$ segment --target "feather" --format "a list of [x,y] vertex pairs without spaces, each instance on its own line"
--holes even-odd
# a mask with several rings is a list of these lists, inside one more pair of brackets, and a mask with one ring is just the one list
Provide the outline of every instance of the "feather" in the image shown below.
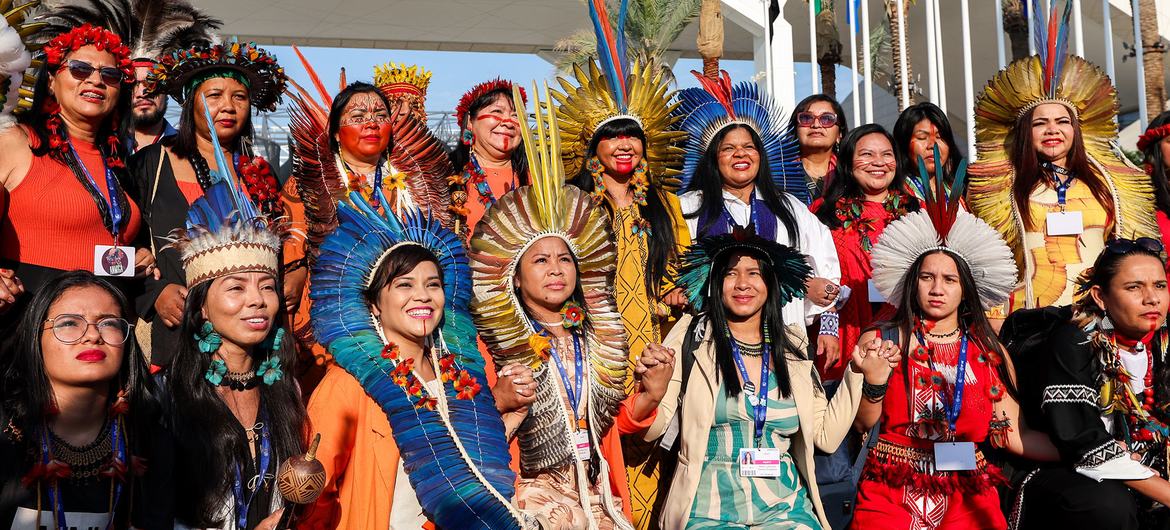
[[[606,6],[606,0],[589,0],[590,15],[596,36],[598,61],[601,66],[621,113],[625,113],[626,105],[626,76],[623,69],[624,59],[619,56],[613,30]],[[619,20],[619,26],[624,26],[624,21]]]
[[22,100],[21,95],[22,84],[25,70],[32,65],[32,56],[25,44],[21,34],[26,13],[37,4],[33,2],[16,8],[0,5],[0,40],[0,131],[17,123],[13,115]]
[[1042,67],[1046,64],[1047,50],[1047,44],[1048,44],[1046,27],[1043,21],[1044,10],[1040,9],[1039,0],[1024,0],[1031,3],[1030,15],[1027,22],[1033,26],[1033,45],[1036,50],[1040,58]]
[[179,50],[213,42],[216,38],[215,32],[223,24],[220,20],[206,15],[186,0],[57,0],[44,3],[37,19],[46,25],[36,36],[36,42],[43,43],[55,36],[87,23],[108,29],[118,35],[127,46],[131,48],[133,58],[153,58]]
[[[1067,1],[1061,17],[1055,48],[1056,56],[1049,94],[1055,94],[1060,77],[1062,76],[1067,56],[1068,37],[1070,25],[1069,22],[1072,10],[1072,3]],[[1052,8],[1055,10],[1055,3]]]
[[753,232],[740,230],[736,232],[701,238],[694,243],[681,258],[678,277],[676,285],[683,290],[696,313],[702,313],[708,309],[707,304],[713,302],[710,297],[713,266],[719,258],[735,251],[748,251],[766,260],[772,265],[774,277],[766,280],[769,284],[777,287],[778,302],[782,305],[805,296],[806,290],[805,282],[813,272],[803,254],[791,247],[760,237]]
[[317,90],[322,102],[324,102],[324,106],[329,107],[332,103],[332,97],[325,88],[322,82],[316,72],[312,67],[296,45],[291,46],[304,67],[312,83]]

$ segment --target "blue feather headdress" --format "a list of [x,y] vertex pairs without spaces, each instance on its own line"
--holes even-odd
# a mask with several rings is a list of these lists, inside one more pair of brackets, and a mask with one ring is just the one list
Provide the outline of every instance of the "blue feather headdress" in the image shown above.
[[[189,208],[185,228],[176,229],[170,236],[172,243],[167,246],[179,249],[188,287],[226,275],[245,272],[265,272],[277,277],[279,269],[279,254],[283,239],[288,233],[287,223],[282,219],[269,219],[260,212],[226,169],[230,167],[224,156],[217,137],[211,134],[217,169],[210,172],[211,186]],[[204,110],[207,123],[213,122],[204,100]]]
[[[504,427],[489,391],[478,391],[478,381],[485,381],[483,361],[475,342],[476,333],[468,309],[471,286],[470,270],[461,238],[432,219],[412,210],[401,220],[392,213],[379,214],[359,195],[351,194],[351,201],[338,203],[339,228],[325,239],[312,274],[311,318],[315,333],[341,367],[354,376],[387,415],[410,482],[426,515],[441,528],[521,528],[522,516],[511,507],[515,476],[509,467],[510,458]],[[477,392],[468,392],[467,381],[443,379],[444,396],[433,396],[403,383],[411,370],[389,353],[364,296],[381,262],[396,248],[410,244],[423,246],[437,257],[443,277],[446,302],[438,339],[434,363],[453,363],[455,372],[468,375]],[[383,212],[393,212],[379,189],[375,194]],[[435,408],[438,399],[445,400],[449,413],[447,419]]]
[[682,172],[680,192],[688,190],[696,170],[715,136],[729,125],[742,124],[752,128],[763,142],[764,152],[773,180],[780,189],[797,197],[807,203],[810,199],[799,158],[799,146],[794,132],[789,127],[779,106],[753,82],[742,82],[732,87],[728,72],[721,71],[722,76],[718,81],[707,78],[698,72],[692,71],[702,84],[702,88],[691,88],[679,92],[676,97],[677,105],[672,114],[679,119],[678,128],[689,134],[684,147],[686,153]]
[[1034,25],[1033,38],[1040,64],[1041,88],[1045,97],[1034,101],[1029,105],[1022,107],[1017,117],[1037,106],[1046,103],[1060,103],[1069,108],[1074,115],[1078,115],[1078,106],[1067,98],[1060,95],[1062,80],[1068,56],[1068,37],[1072,4],[1066,0],[1064,8],[1059,17],[1057,13],[1058,6],[1056,0],[1052,4],[1047,23],[1043,19],[1038,0],[1031,0],[1031,12],[1034,16],[1030,17],[1030,23]]
[[775,288],[781,305],[805,296],[806,290],[805,282],[812,275],[812,270],[802,254],[795,249],[757,235],[741,228],[737,228],[730,233],[706,237],[695,242],[682,257],[677,284],[685,293],[689,302],[696,312],[701,313],[707,309],[706,305],[711,295],[712,273],[715,262],[733,252],[745,252],[770,263],[774,277],[765,280],[770,288]]

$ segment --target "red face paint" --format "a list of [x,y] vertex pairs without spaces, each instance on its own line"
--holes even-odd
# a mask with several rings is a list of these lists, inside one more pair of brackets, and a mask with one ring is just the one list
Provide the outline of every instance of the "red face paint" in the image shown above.
[[390,142],[390,123],[365,123],[360,125],[350,125],[342,126],[338,132],[339,143],[346,151],[363,158],[371,158],[381,155],[387,148]]

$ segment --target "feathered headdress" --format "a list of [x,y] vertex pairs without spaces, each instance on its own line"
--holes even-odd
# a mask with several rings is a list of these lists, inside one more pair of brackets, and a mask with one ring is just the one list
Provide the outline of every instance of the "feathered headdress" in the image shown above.
[[[967,161],[960,162],[949,197],[942,183],[945,179],[939,178],[933,190],[924,161],[919,157],[919,176],[912,181],[925,201],[922,210],[906,215],[887,226],[872,253],[873,277],[876,288],[894,305],[899,304],[906,284],[914,279],[906,276],[912,264],[923,254],[931,251],[942,250],[966,263],[973,274],[982,307],[986,309],[998,306],[1006,300],[1017,284],[1017,268],[1010,249],[996,231],[986,223],[961,208],[959,191],[966,176]],[[935,160],[941,160],[938,147],[935,146]],[[944,169],[938,166],[940,174]]]
[[35,76],[26,73],[34,64],[30,46],[24,42],[44,24],[25,23],[25,16],[37,5],[36,1],[17,5],[15,0],[0,0],[0,69],[0,131],[16,123],[13,114],[31,107],[33,98],[33,88],[36,80]]
[[[174,247],[179,251],[189,287],[227,275],[245,272],[265,272],[277,277],[279,269],[279,255],[283,239],[287,234],[287,224],[281,219],[269,219],[260,213],[247,194],[237,186],[225,168],[230,167],[223,155],[216,135],[211,135],[216,155],[217,170],[213,171],[211,176],[213,184],[189,209],[185,228],[176,229],[170,236],[172,243],[167,247]],[[207,119],[210,124],[211,118],[208,113]]]
[[616,31],[610,24],[604,0],[589,0],[590,13],[597,39],[598,62],[590,61],[586,69],[574,64],[574,75],[577,87],[563,77],[557,79],[564,92],[551,92],[559,106],[557,117],[563,145],[561,153],[567,174],[576,176],[585,163],[585,155],[596,131],[605,124],[618,119],[631,119],[639,125],[647,138],[644,157],[648,164],[651,183],[671,192],[676,191],[684,153],[675,143],[681,141],[686,133],[670,129],[677,119],[671,115],[674,105],[669,105],[668,83],[655,65],[628,64],[624,31],[628,0],[622,0]]
[[47,35],[57,35],[84,24],[99,26],[117,34],[130,49],[130,57],[136,60],[141,59],[152,60],[161,55],[202,44],[208,44],[215,40],[215,32],[222,25],[222,21],[203,13],[186,0],[54,0],[45,3],[38,20],[46,23],[43,33]]
[[[1051,16],[1046,26],[1035,16],[1038,55],[1016,60],[995,75],[977,99],[975,111],[977,162],[970,167],[970,189],[967,196],[971,212],[994,228],[1014,251],[1018,269],[1025,270],[1024,246],[1022,242],[1023,225],[1018,210],[1027,206],[1016,204],[1012,193],[1015,173],[1009,150],[1018,134],[1026,134],[1027,124],[1018,129],[1019,119],[1028,111],[1043,103],[1058,103],[1067,107],[1079,123],[1080,133],[1090,164],[1110,186],[1114,198],[1113,234],[1128,237],[1158,234],[1152,206],[1152,189],[1148,177],[1117,155],[1109,143],[1117,137],[1117,126],[1114,120],[1119,108],[1115,88],[1105,73],[1084,59],[1067,54],[1069,3],[1057,17],[1057,5],[1054,1]],[[1032,0],[1032,13],[1042,13],[1036,0]]]
[[[337,203],[349,200],[348,177],[332,147],[328,133],[329,112],[333,99],[312,66],[294,45],[296,52],[316,89],[320,102],[307,90],[291,80],[290,130],[294,143],[292,150],[293,173],[300,197],[305,207],[307,226],[307,254],[311,265],[315,260],[320,243],[338,226]],[[394,170],[406,175],[405,188],[415,206],[428,212],[445,227],[451,225],[450,198],[446,179],[452,172],[450,161],[442,142],[430,132],[425,123],[411,117],[403,117],[391,124],[392,144],[388,160]],[[385,175],[384,183],[390,183],[389,175]],[[343,90],[345,83],[343,78],[339,84]]]
[[806,290],[805,282],[812,275],[812,270],[802,254],[796,249],[759,236],[752,232],[737,227],[733,232],[699,239],[682,255],[677,284],[683,291],[692,307],[699,313],[705,312],[711,293],[712,282],[719,280],[711,277],[716,260],[735,252],[745,252],[769,262],[775,278],[765,280],[770,288],[775,288],[781,305],[805,296]]
[[[508,445],[501,420],[486,385],[482,359],[475,345],[476,332],[467,309],[471,281],[462,239],[416,211],[400,219],[392,213],[378,214],[360,195],[338,205],[339,227],[326,239],[312,273],[311,316],[316,336],[327,347],[337,363],[359,381],[366,392],[386,413],[406,471],[425,514],[441,528],[521,528],[522,516],[511,507],[515,476],[509,467]],[[441,375],[448,414],[446,420],[437,409],[437,397],[429,395],[411,374],[411,365],[398,359],[396,349],[385,344],[364,295],[385,256],[402,245],[420,245],[435,255],[441,267],[446,303],[435,353],[436,373]],[[380,192],[375,192],[385,213],[391,210]]]
[[410,102],[410,106],[415,117],[419,120],[425,122],[426,118],[425,103],[428,87],[432,76],[431,72],[420,66],[395,63],[391,62],[375,67],[374,75],[374,84],[393,105],[399,101],[406,100]]
[[[592,325],[586,341],[591,378],[589,420],[602,433],[612,426],[618,405],[625,396],[624,386],[627,375],[626,336],[610,287],[616,267],[616,252],[607,215],[580,189],[565,184],[565,172],[559,156],[561,144],[554,107],[545,86],[544,101],[536,103],[536,135],[532,134],[524,117],[521,132],[532,184],[506,193],[486,213],[477,226],[470,242],[474,285],[473,316],[497,367],[517,362],[531,367],[545,378],[549,372],[545,352],[531,343],[537,332],[524,309],[514,282],[521,257],[537,241],[551,236],[564,240],[577,261],[579,282],[585,297],[585,309]],[[526,420],[542,427],[520,434],[522,468],[540,470],[559,465],[571,465],[576,457],[571,447],[561,442],[568,440],[567,426],[559,420],[562,408],[558,392],[539,395]],[[513,99],[520,116],[528,116],[518,87],[513,88]]]
[[[484,82],[476,85],[462,96],[459,101],[456,108],[456,116],[459,128],[463,128],[471,106],[475,100],[488,93],[499,90],[511,91],[514,86],[513,82],[508,80],[497,78],[497,79]],[[523,88],[519,88],[523,101],[527,102],[527,96]]]
[[251,103],[256,110],[270,112],[276,110],[287,83],[287,76],[273,55],[253,43],[234,42],[194,47],[159,57],[151,72],[144,83],[148,94],[166,93],[180,103],[184,102],[194,89],[193,82],[197,83],[215,72],[229,71],[240,75],[248,86]]
[[692,71],[702,84],[702,88],[689,88],[676,94],[677,106],[672,113],[679,119],[678,128],[688,133],[684,149],[686,153],[680,181],[682,190],[686,190],[710,144],[719,132],[730,126],[740,124],[750,127],[763,140],[764,152],[760,154],[767,161],[773,180],[780,189],[808,202],[808,192],[799,160],[799,146],[794,132],[789,128],[781,110],[770,96],[762,92],[756,83],[742,82],[732,87],[729,74],[723,70],[718,80],[709,78],[696,71]]

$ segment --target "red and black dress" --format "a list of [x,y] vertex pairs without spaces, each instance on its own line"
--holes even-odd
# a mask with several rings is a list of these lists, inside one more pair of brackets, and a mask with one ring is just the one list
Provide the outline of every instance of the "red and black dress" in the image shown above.
[[1000,359],[995,353],[989,354],[975,341],[968,341],[961,402],[951,435],[948,411],[954,401],[957,371],[963,340],[957,339],[949,344],[928,344],[928,348],[912,348],[907,358],[891,374],[883,406],[879,441],[868,456],[859,487],[853,528],[901,530],[950,529],[1004,529],[1006,525],[995,486],[1004,482],[999,469],[985,460],[981,451],[976,450],[976,469],[969,471],[938,471],[934,469],[934,443],[949,441],[974,442],[977,447],[987,441],[992,434],[994,403],[1002,398],[1004,392],[997,369]]

